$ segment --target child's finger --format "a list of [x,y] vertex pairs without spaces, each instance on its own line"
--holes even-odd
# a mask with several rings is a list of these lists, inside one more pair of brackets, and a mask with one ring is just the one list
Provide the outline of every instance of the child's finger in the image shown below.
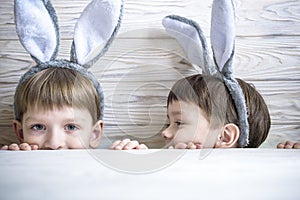
[[144,144],[139,144],[139,142],[135,140],[131,141],[124,146],[123,149],[123,150],[138,149],[148,149],[148,147]]
[[30,145],[32,151],[33,150],[38,150],[38,145],[32,144],[34,145]]
[[196,145],[196,149],[202,149],[203,147],[203,145],[199,143],[196,143],[198,144],[194,144]]
[[187,149],[196,149],[196,145],[194,143],[190,142],[189,142],[187,146]]
[[174,146],[169,146],[168,149],[174,149]]
[[1,147],[1,150],[8,150],[8,145],[5,145]]
[[136,148],[139,149],[148,149],[148,148],[145,144],[141,144]]
[[175,145],[175,149],[186,149],[187,148],[187,144],[183,143],[178,143]]
[[116,150],[122,150],[126,144],[128,144],[130,141],[130,139],[125,139],[123,140],[113,148]]
[[115,149],[115,147],[121,143],[121,140],[118,140],[114,142],[110,147],[110,149]]
[[14,143],[8,146],[9,151],[10,150],[16,151],[20,150],[19,146],[16,144]]
[[300,149],[300,143],[298,142],[294,144],[293,148],[298,149]]
[[19,146],[20,150],[28,151],[31,150],[31,146],[27,143],[21,143]]
[[137,148],[139,146],[139,142],[135,140],[131,141],[129,141],[125,146],[124,144],[123,150],[128,150]]
[[121,150],[125,148],[123,147],[126,146],[130,141],[130,139],[124,139],[123,142],[122,140],[120,144],[119,142],[119,146],[118,144],[117,149]]
[[34,144],[30,145],[27,143],[21,143],[19,146],[20,150],[28,151],[31,150],[37,150],[38,149],[38,145]]
[[282,143],[278,143],[277,146],[278,149],[283,149],[285,145]]
[[293,148],[294,144],[294,143],[290,141],[286,141],[285,146],[284,144],[285,147],[283,148],[289,149]]
[[293,148],[298,149],[300,149],[300,142],[298,142],[294,144]]

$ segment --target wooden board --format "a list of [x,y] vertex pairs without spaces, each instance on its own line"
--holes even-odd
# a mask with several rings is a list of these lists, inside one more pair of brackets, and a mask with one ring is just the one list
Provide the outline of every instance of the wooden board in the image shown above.
[[102,199],[110,200],[121,199],[139,199],[148,200],[169,198],[177,200],[182,199],[197,200],[201,199],[250,200],[288,199],[293,200],[299,199],[300,194],[299,187],[300,175],[299,171],[300,165],[300,150],[258,149],[214,149],[209,151],[199,150],[153,150],[131,151],[93,150],[74,150],[21,152],[1,151],[0,174],[0,198],[12,200],[42,200],[85,199],[93,200]]

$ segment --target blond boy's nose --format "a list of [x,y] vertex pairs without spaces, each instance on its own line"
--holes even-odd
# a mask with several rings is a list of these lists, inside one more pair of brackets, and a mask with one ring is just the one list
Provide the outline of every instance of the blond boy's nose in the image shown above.
[[54,133],[50,133],[48,137],[46,142],[45,143],[45,147],[46,149],[50,149],[54,150],[63,149],[65,146],[65,142],[63,134]]
[[63,149],[63,145],[56,143],[48,143],[45,145],[46,149],[56,150]]

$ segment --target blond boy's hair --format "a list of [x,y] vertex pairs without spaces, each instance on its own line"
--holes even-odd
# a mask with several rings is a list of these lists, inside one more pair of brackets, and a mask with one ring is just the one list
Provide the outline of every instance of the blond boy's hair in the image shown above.
[[97,120],[97,116],[100,116],[101,111],[100,108],[100,101],[99,96],[91,80],[80,73],[79,73],[74,70],[66,68],[57,68],[53,67],[41,71],[35,74],[24,82],[17,88],[14,99],[15,112],[16,120],[22,121],[23,115],[30,109],[35,107],[46,110],[51,110],[55,108],[59,109],[65,106],[78,108],[79,109],[88,109],[92,117],[94,124]]
[[[207,75],[198,74],[181,79],[174,84],[169,94],[167,104],[169,104],[175,101],[182,101],[195,104],[205,113],[206,117],[211,124],[211,128],[216,128],[228,123],[233,123],[239,126],[239,121],[234,103],[228,90],[223,81],[215,77]],[[254,148],[259,147],[265,140],[268,134],[270,127],[270,115],[266,104],[263,98],[255,88],[241,79],[236,79],[244,92],[247,107],[249,127],[249,144],[245,147]]]

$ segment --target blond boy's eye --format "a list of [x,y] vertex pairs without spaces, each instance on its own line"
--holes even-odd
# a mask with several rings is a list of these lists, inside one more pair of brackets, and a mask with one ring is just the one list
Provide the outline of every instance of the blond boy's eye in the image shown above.
[[67,126],[66,124],[65,129],[69,131],[73,131],[78,130],[78,127],[76,125],[70,124],[68,125]]
[[46,130],[46,127],[45,126],[40,124],[35,124],[37,125],[34,125],[30,128],[36,131]]

